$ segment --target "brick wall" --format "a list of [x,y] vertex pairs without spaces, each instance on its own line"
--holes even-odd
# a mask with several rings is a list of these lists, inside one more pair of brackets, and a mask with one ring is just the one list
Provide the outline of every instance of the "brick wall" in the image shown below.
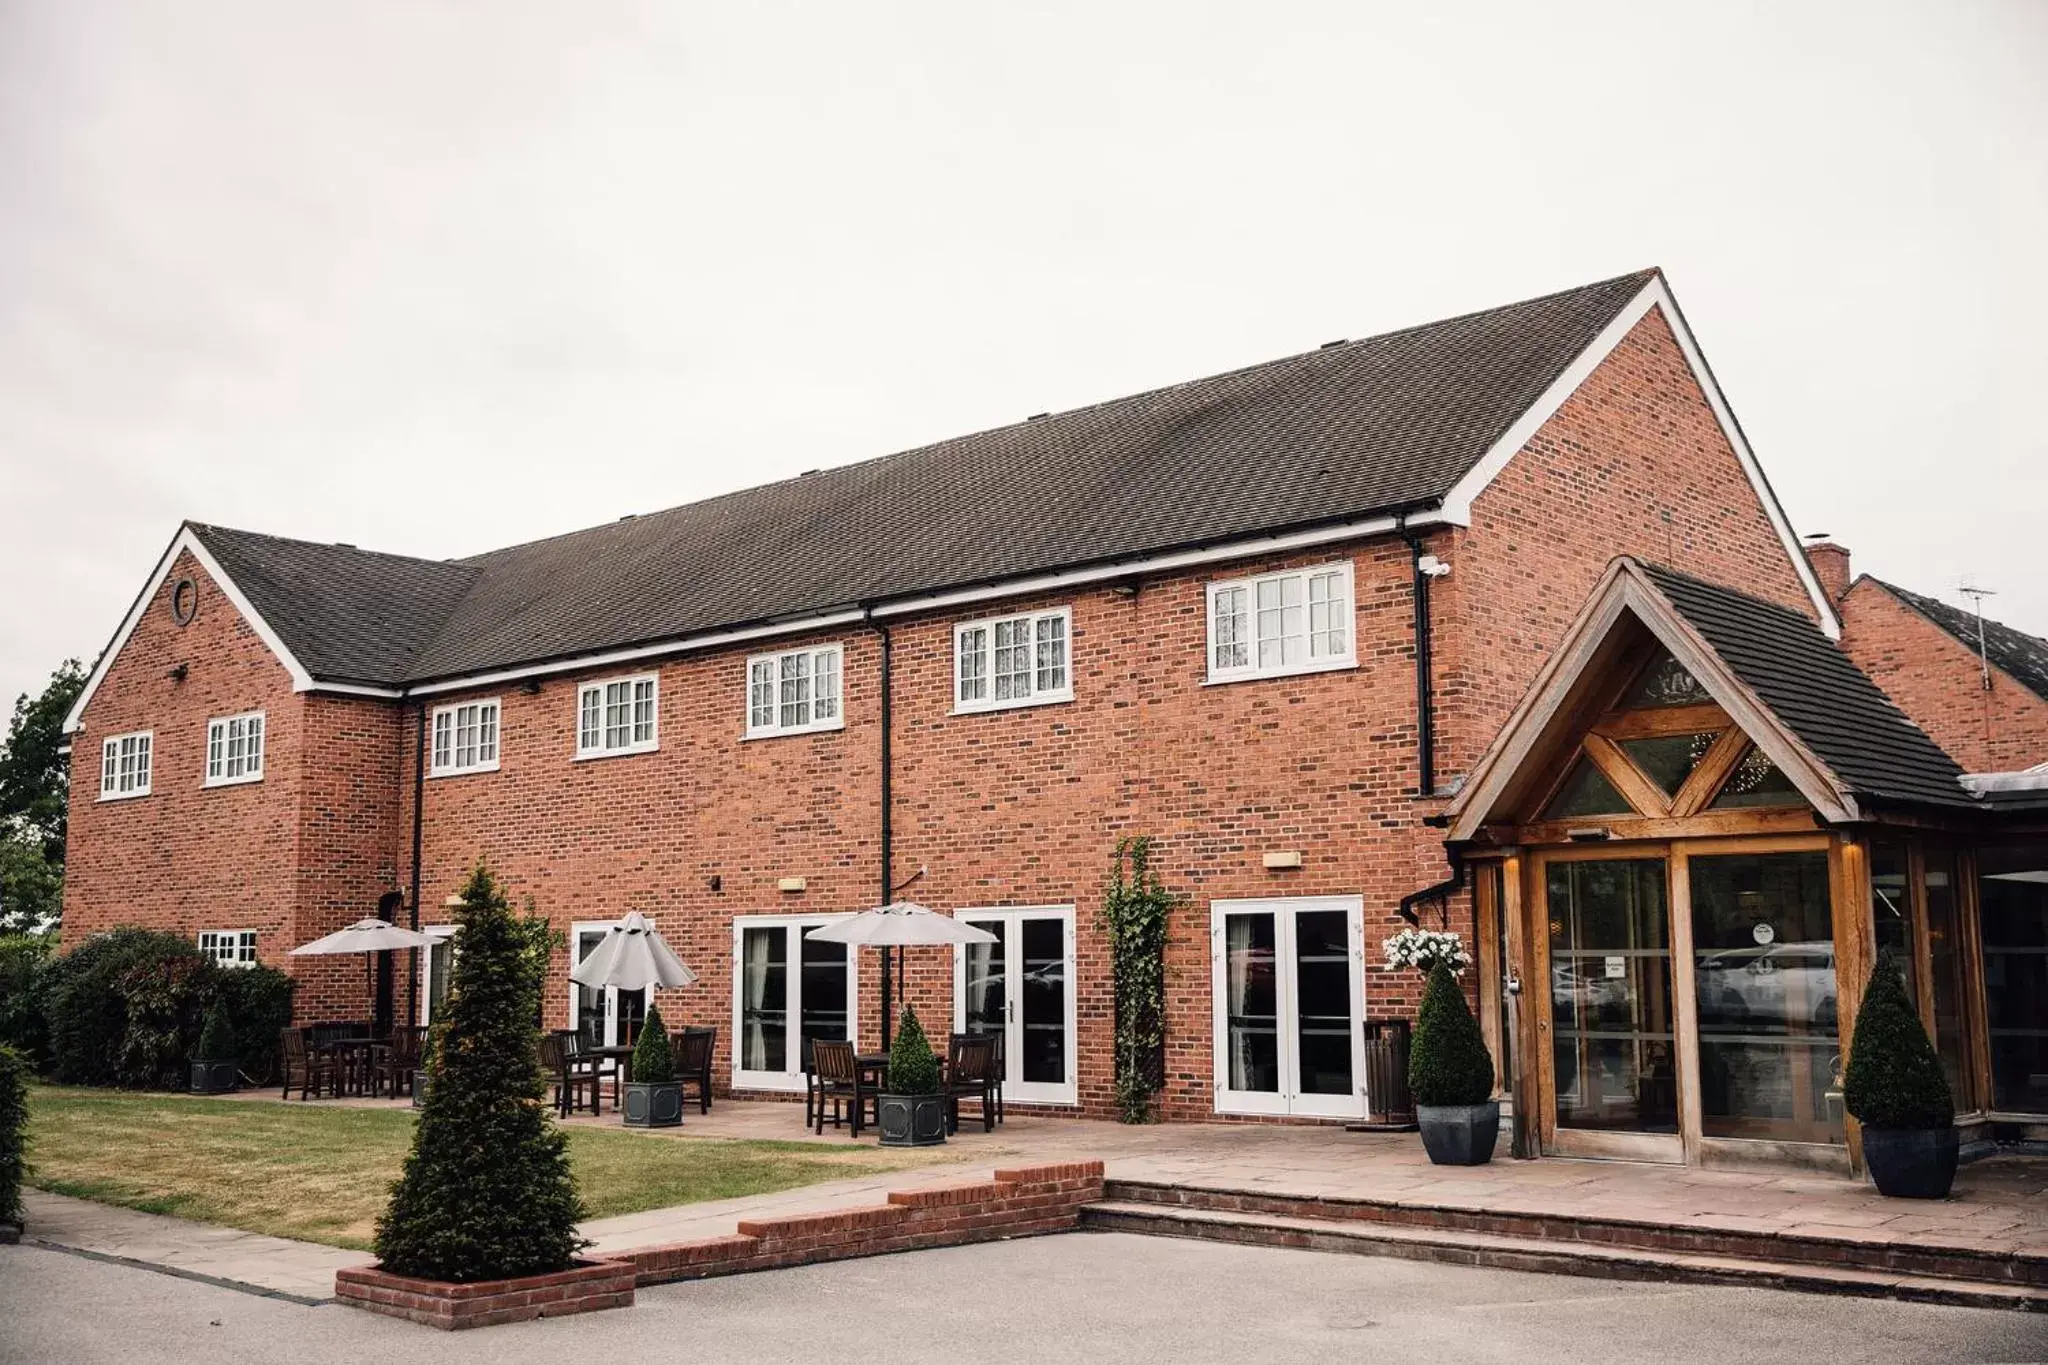
[[1858,578],[1842,601],[1843,648],[1889,697],[1967,772],[2013,771],[2048,761],[2048,702],[1994,666],[1989,691],[1982,686],[1979,654],[1896,597],[1876,580]]
[[[72,736],[70,829],[62,936],[65,947],[120,924],[139,924],[191,937],[205,929],[256,929],[261,959],[275,964],[292,944],[303,711],[288,674],[196,561],[183,555],[145,610]],[[210,788],[203,785],[208,719],[254,710],[266,712],[265,777],[258,783]],[[127,800],[99,801],[101,740],[110,735],[145,729],[154,731],[152,794]],[[181,576],[190,576],[199,586],[197,615],[180,627],[170,613],[170,594]],[[181,663],[187,670],[182,682],[169,675]]]

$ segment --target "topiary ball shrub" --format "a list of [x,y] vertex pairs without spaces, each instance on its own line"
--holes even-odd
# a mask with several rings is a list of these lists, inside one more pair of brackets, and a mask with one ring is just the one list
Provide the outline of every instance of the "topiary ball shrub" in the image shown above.
[[28,1059],[15,1049],[0,1043],[0,1224],[20,1225],[22,1221],[21,1188],[26,1171],[27,1086],[30,1070]]
[[1851,1054],[1844,1081],[1844,1105],[1866,1128],[1936,1130],[1950,1128],[1954,1118],[1953,1099],[1938,1057],[1917,1012],[1906,993],[1903,978],[1889,951],[1880,953],[1856,1017]]
[[235,1037],[224,1000],[217,997],[206,1013],[195,1056],[202,1060],[227,1060],[235,1058]]
[[670,1084],[675,1078],[673,1051],[657,1005],[651,1005],[633,1050],[632,1080],[636,1083],[653,1084]]
[[537,990],[526,931],[488,870],[480,863],[462,890],[457,920],[462,951],[454,957],[449,993],[439,1011],[431,1085],[419,1107],[412,1149],[375,1233],[374,1248],[386,1270],[402,1275],[457,1283],[536,1275],[568,1269],[585,1243],[575,1231],[583,1212],[568,1161],[566,1133],[547,1117],[534,1012]]
[[934,1055],[913,1007],[905,1005],[891,1047],[887,1085],[888,1092],[899,1095],[929,1095],[940,1091],[940,1060]]
[[1494,1065],[1481,1031],[1450,968],[1440,961],[1430,972],[1413,1037],[1409,1061],[1409,1085],[1415,1104],[1431,1106],[1468,1106],[1482,1104],[1493,1096]]

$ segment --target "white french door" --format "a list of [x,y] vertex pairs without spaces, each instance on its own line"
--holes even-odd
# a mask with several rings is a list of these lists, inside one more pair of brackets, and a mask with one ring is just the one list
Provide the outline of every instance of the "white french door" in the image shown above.
[[446,996],[453,964],[454,941],[458,926],[452,925],[423,925],[420,931],[435,939],[435,943],[421,954],[420,1003],[418,1019],[421,1026],[430,1025]]
[[804,1041],[854,1039],[858,1019],[857,974],[852,968],[854,949],[847,945],[815,940],[810,932],[845,915],[801,917],[749,916],[734,919],[733,1024],[733,1086],[739,1088],[801,1091],[804,1087]]
[[[651,999],[651,989],[622,991],[615,987],[592,987],[569,982],[568,1024],[604,1046],[616,1046],[635,1042]],[[602,943],[618,921],[576,922],[571,931],[572,970]]]
[[1348,896],[1212,901],[1212,989],[1217,1113],[1295,1115],[1354,1118],[1363,1116],[1362,978],[1363,974],[1362,899]]
[[957,910],[955,918],[996,935],[996,942],[961,945],[955,951],[955,1028],[957,1032],[1000,1037],[1004,1101],[1068,1105],[1077,1104],[1076,1067],[1077,1006],[1074,979],[1075,939],[1073,905]]

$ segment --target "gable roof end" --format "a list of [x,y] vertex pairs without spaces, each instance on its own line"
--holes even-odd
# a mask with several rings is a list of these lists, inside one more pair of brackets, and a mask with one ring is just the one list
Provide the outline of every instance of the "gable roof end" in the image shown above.
[[[2044,700],[2048,700],[2048,641],[1986,617],[1982,622],[1984,650],[1989,663]],[[1873,577],[1869,579],[1963,645],[1974,655],[1978,650],[1978,618],[1974,613]]]

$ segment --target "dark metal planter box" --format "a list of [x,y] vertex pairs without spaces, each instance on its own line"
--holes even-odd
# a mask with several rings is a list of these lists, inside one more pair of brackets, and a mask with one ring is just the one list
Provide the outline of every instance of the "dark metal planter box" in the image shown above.
[[416,1070],[412,1076],[411,1099],[411,1107],[418,1108],[422,1106],[428,1089],[429,1073],[425,1070]]
[[631,1127],[659,1127],[680,1126],[682,1122],[682,1085],[678,1082],[653,1083],[631,1082],[623,1087],[623,1125]]
[[206,1095],[228,1093],[238,1089],[238,1062],[234,1060],[195,1060],[190,1063],[189,1093]]
[[0,1245],[10,1245],[18,1243],[23,1231],[23,1225],[0,1220]]
[[939,1094],[906,1096],[884,1093],[879,1098],[880,1144],[884,1146],[922,1146],[943,1144],[946,1139],[946,1098]]
[[1417,1117],[1422,1141],[1429,1158],[1433,1164],[1470,1166],[1490,1162],[1498,1138],[1500,1102],[1491,1100],[1478,1105],[1435,1106],[1417,1105]]
[[1957,1171],[1960,1144],[1958,1131],[1952,1126],[1933,1130],[1888,1129],[1865,1126],[1862,1130],[1862,1147],[1866,1166],[1880,1194],[1889,1197],[1929,1199],[1947,1198]]

